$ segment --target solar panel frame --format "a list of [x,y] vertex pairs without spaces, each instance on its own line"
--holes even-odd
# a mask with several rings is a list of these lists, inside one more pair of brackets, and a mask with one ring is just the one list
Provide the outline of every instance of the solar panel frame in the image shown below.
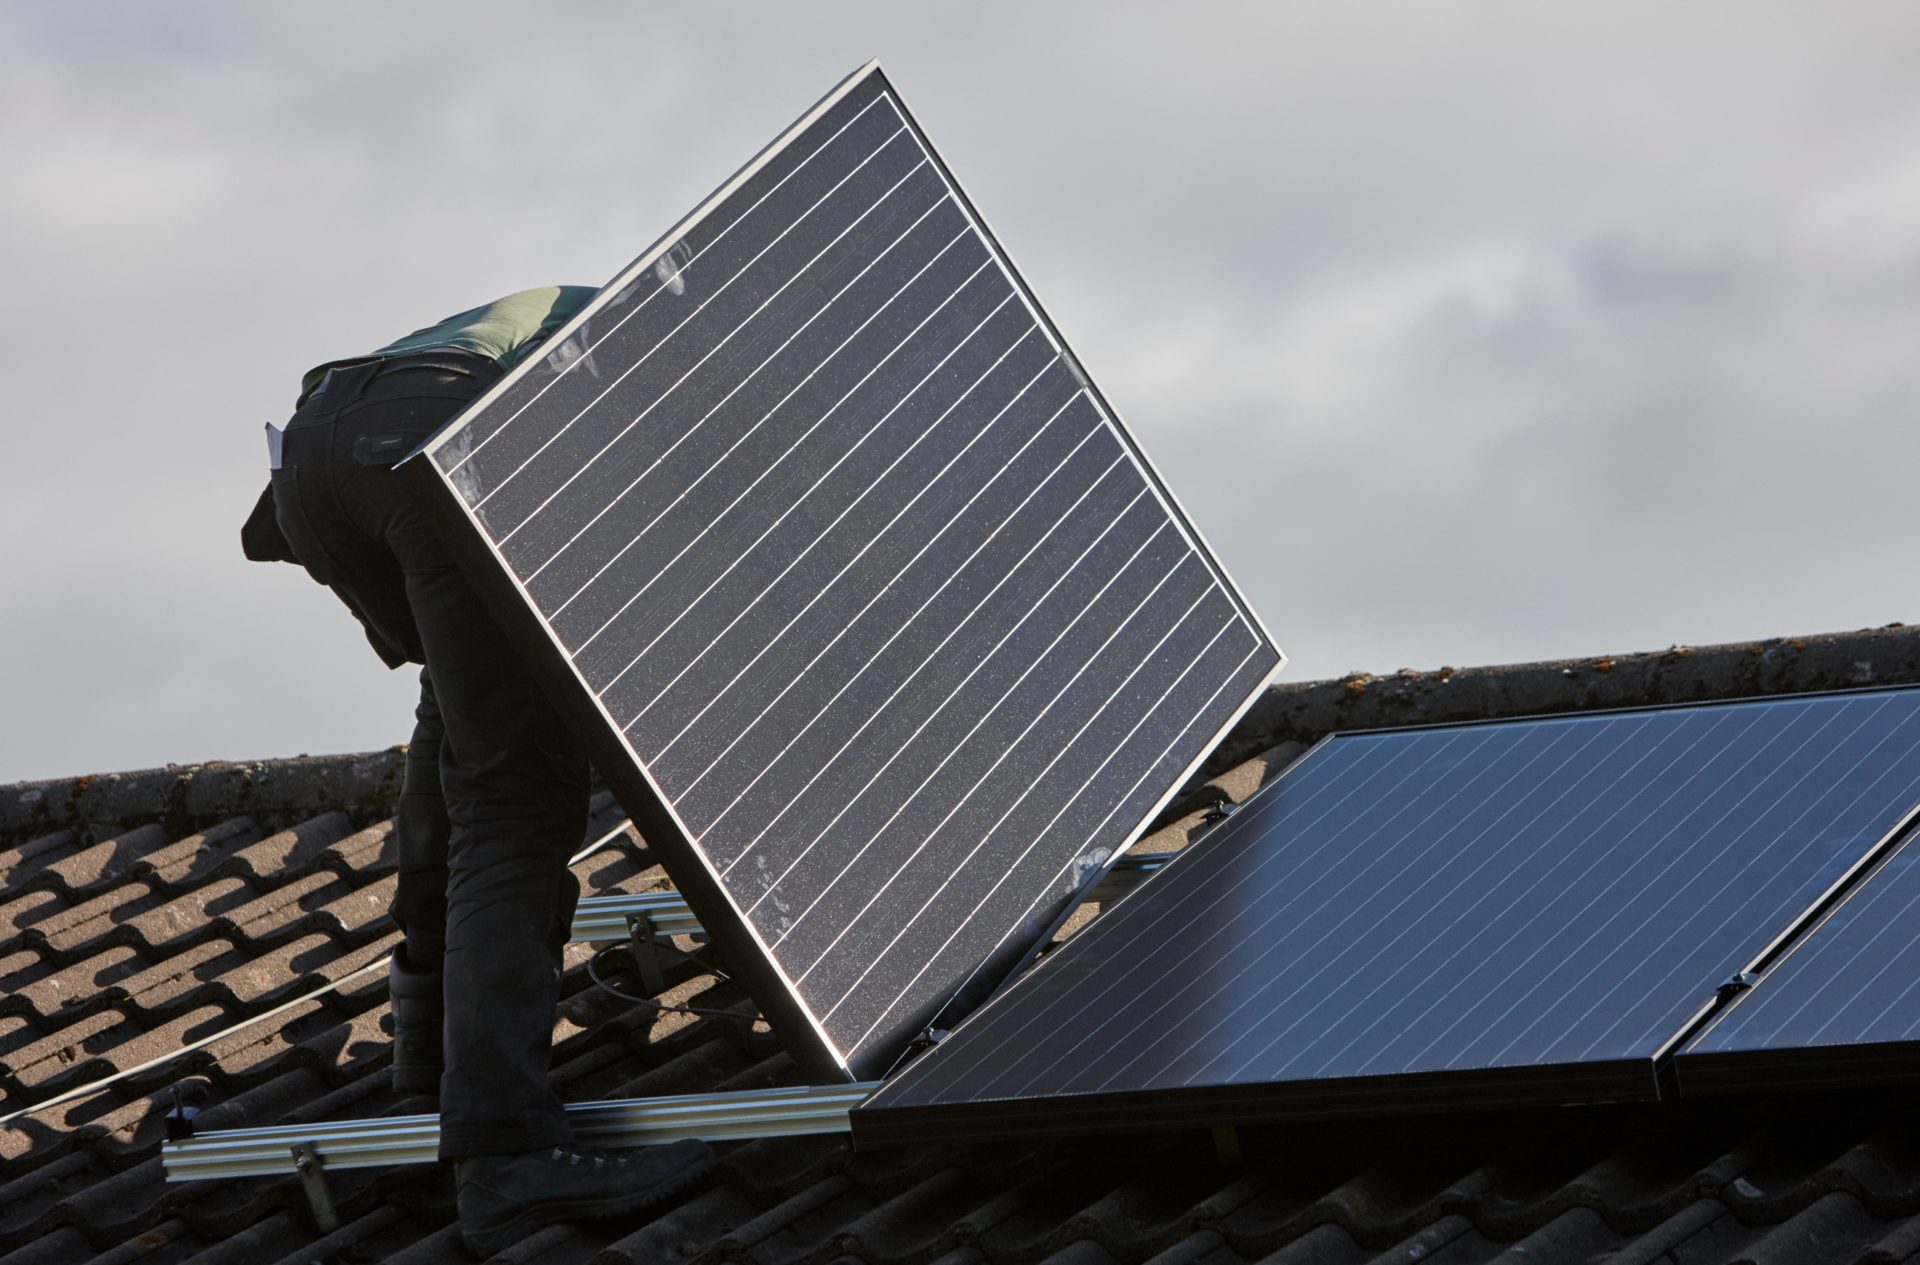
[[[773,959],[765,940],[748,921],[662,786],[568,654],[502,552],[458,487],[457,473],[442,470],[438,455],[445,445],[545,362],[534,356],[506,375],[398,468],[437,521],[453,552],[541,682],[587,741],[600,772],[657,851],[710,936],[802,1063],[816,1077],[848,1079],[875,1075],[895,1061],[901,1040],[845,1055]],[[1018,298],[1028,320],[1040,330],[1077,388],[1068,403],[1084,395],[1132,468],[1206,570],[1209,593],[1221,593],[1255,640],[1255,648],[1228,677],[1231,682],[1263,648],[1273,660],[1174,778],[1170,778],[1099,865],[1083,874],[1085,883],[1095,882],[1203,763],[1207,755],[1268,687],[1287,661],[1263,623],[1220,566],[1198,529],[1040,305],[1002,245],[919,126],[899,92],[874,62],[853,73],[616,277],[545,345],[564,350],[627,290],[652,275],[669,286],[677,276],[676,247],[841,101],[864,84],[877,84],[877,99],[890,99],[913,142],[920,147],[978,241]],[[989,991],[1027,946],[1005,940],[939,1009],[942,1014],[962,1013]],[[1027,907],[1046,914],[1028,921],[1051,921],[1045,894]]]
[[[1920,1081],[1920,930],[1913,915],[1920,910],[1920,830],[1910,817],[1844,890],[1810,911],[1791,939],[1749,969],[1755,982],[1732,995],[1689,1035],[1673,1057],[1680,1093],[1698,1096],[1771,1090],[1792,1090]],[[1903,1025],[1887,1020],[1897,1004],[1913,1019]],[[1891,973],[1898,989],[1885,998],[1883,980]],[[1883,992],[1862,1005],[1860,1001],[1876,988]],[[1907,920],[1904,934],[1896,928],[1895,917]]]
[[[1677,1096],[1682,1087],[1674,1072],[1677,1053],[1725,1003],[1707,984],[1699,1005],[1662,1040],[1649,1040],[1645,1056],[1570,1064],[1474,1068],[1345,1078],[1064,1093],[958,1095],[934,1103],[912,1085],[917,1075],[946,1059],[948,1081],[961,1074],[955,1057],[979,1066],[981,1058],[958,1039],[1018,1007],[1018,997],[1052,970],[1073,969],[1072,940],[960,1025],[948,1042],[919,1056],[851,1114],[856,1145],[885,1145],[936,1138],[957,1141],[1057,1137],[1171,1127],[1200,1127],[1421,1111],[1449,1111],[1606,1101],[1649,1101]],[[1541,721],[1629,717],[1702,705],[1653,704],[1577,713],[1390,727],[1328,734],[1262,788],[1229,819],[1214,826],[1093,924],[1087,932],[1170,889],[1162,880],[1192,865],[1249,811],[1307,768],[1312,757],[1344,738],[1505,727]],[[1741,973],[1763,970],[1920,822],[1920,786],[1897,797],[1905,805],[1894,822],[1791,916],[1752,931],[1756,944]],[[1875,695],[1920,696],[1920,687],[1867,687],[1725,701],[1705,707],[1801,702]],[[1094,1056],[1103,1069],[1125,1054],[1124,1050]],[[1019,1057],[1038,1060],[1042,1036]],[[1107,963],[1103,969],[1115,978],[1136,979]]]

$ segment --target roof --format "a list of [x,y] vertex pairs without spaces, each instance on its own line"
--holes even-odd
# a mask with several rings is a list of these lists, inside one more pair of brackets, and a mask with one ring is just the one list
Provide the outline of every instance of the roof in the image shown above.
[[[1247,1132],[1244,1165],[1223,1167],[1205,1136],[1122,1137],[1051,1146],[929,1146],[851,1153],[845,1137],[772,1139],[725,1145],[717,1175],[650,1221],[549,1227],[505,1256],[523,1262],[800,1262],[1234,1265],[1238,1262],[1920,1261],[1920,1113],[1906,1091],[1864,1092],[1343,1123]],[[389,822],[402,767],[399,753],[192,766],[0,787],[0,1115],[153,1058],[293,1000],[382,956],[392,941],[383,917],[394,872]],[[375,973],[95,1094],[0,1128],[0,1262],[462,1261],[443,1165],[332,1173],[344,1227],[320,1240],[294,1178],[165,1184],[154,1105],[181,1085],[206,1129],[417,1112],[424,1105],[388,1089],[385,985]],[[1864,632],[1509,667],[1391,673],[1275,688],[1259,703],[1139,849],[1181,847],[1210,803],[1242,799],[1326,731],[1920,681],[1920,631],[1897,626]],[[742,1020],[655,1014],[597,993],[571,946],[552,1077],[568,1101],[792,1083],[795,1072],[770,1031]],[[649,890],[667,881],[631,832],[576,866],[586,893]],[[669,999],[752,1013],[744,995],[693,961],[668,955]],[[595,801],[594,834],[616,828],[621,812],[604,795]]]

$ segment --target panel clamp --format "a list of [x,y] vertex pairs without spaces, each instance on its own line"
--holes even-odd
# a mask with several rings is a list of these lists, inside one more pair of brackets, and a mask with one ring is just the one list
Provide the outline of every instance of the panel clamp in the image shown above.
[[1202,826],[1209,826],[1225,820],[1238,810],[1239,805],[1231,801],[1221,801],[1209,805],[1203,813],[1197,825]]
[[164,1136],[169,1141],[183,1141],[193,1138],[195,1131],[193,1121],[198,1112],[197,1108],[187,1105],[180,1085],[176,1083],[170,1086],[171,1105],[163,1115]]
[[1717,999],[1723,1003],[1729,1001],[1751,988],[1758,982],[1760,977],[1757,972],[1737,972],[1717,987],[1716,993]]
[[648,995],[657,996],[666,990],[664,971],[658,956],[658,933],[652,917],[645,912],[629,913],[626,919],[630,950],[644,990]]

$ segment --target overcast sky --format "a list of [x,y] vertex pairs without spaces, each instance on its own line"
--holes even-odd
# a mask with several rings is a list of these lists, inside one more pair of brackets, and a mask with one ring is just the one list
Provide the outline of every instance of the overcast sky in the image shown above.
[[879,56],[1061,326],[1292,657],[1289,678],[1617,652],[1920,620],[1912,485],[1920,433],[1920,9],[1889,5],[1167,4],[126,4],[50,2],[0,6],[0,428],[0,561],[0,781],[183,762],[371,749],[408,736],[413,676],[384,672],[341,607],[295,568],[245,563],[236,532],[264,481],[263,423],[285,420],[300,373],[502,293],[538,284],[604,282],[850,69]]

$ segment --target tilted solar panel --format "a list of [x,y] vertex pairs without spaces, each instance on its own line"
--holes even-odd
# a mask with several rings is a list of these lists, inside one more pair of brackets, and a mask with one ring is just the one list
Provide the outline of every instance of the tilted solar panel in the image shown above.
[[1100,872],[1164,803],[1281,666],[1281,656],[1044,315],[876,65],[853,75],[610,285],[539,357],[517,368],[408,464],[528,657],[594,742],[597,761],[738,973],[816,1074],[874,1076],[956,995],[991,986],[1083,881]]
[[1682,1093],[1704,1093],[1862,1083],[1871,1080],[1920,1079],[1920,843],[1909,837],[1829,911],[1675,1058]]
[[1920,797],[1920,692],[1912,689],[1334,736],[1312,751],[1223,824],[894,1078],[853,1115],[856,1141],[1059,1132],[1488,1104],[1658,1097],[1657,1065],[1729,977],[1755,961],[1913,812]]

